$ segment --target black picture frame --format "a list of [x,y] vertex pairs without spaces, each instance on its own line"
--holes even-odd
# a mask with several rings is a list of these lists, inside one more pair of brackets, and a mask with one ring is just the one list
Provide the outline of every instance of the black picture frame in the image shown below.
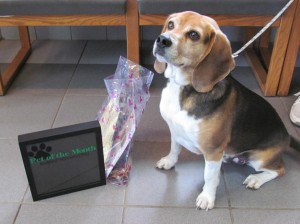
[[92,121],[83,123],[26,134],[18,136],[19,145],[32,196],[34,201],[40,200],[98,186],[105,185],[106,181],[102,142],[101,129],[98,121]]

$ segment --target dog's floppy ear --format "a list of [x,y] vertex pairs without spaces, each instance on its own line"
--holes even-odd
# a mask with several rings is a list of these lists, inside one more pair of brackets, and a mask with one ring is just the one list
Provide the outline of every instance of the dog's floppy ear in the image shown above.
[[221,31],[217,30],[212,32],[210,40],[209,45],[203,59],[200,62],[196,67],[193,73],[192,84],[195,89],[199,92],[208,92],[212,90],[216,83],[224,79],[230,72],[234,68],[235,64],[234,60],[232,56],[231,47],[228,40],[224,34]]

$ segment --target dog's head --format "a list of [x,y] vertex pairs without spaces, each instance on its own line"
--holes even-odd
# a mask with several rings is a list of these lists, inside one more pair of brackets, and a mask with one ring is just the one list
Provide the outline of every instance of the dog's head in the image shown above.
[[182,74],[186,74],[190,77],[185,77],[194,88],[199,92],[206,92],[211,91],[215,84],[225,78],[235,66],[234,60],[232,57],[231,46],[226,36],[222,32],[215,21],[211,18],[201,15],[197,13],[189,11],[170,15],[166,21],[161,34],[155,41],[153,49],[153,53],[156,58],[154,66],[155,70],[159,73],[163,73],[165,71],[167,64],[170,66],[174,66],[183,71]]

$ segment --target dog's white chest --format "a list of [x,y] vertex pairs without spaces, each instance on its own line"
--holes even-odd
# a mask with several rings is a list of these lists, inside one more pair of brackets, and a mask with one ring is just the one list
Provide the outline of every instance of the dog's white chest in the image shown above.
[[187,111],[181,110],[180,105],[179,99],[180,91],[180,86],[173,82],[169,82],[164,90],[163,88],[162,95],[160,105],[160,111],[162,116],[169,126],[172,138],[178,143],[183,146],[190,151],[194,153],[200,154],[201,150],[199,147],[198,139],[199,135],[199,130],[201,119],[196,120],[194,117],[188,115]]

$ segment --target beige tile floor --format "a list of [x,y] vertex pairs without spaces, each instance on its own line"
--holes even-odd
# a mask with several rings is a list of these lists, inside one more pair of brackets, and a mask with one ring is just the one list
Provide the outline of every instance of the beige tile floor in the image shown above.
[[[300,154],[289,152],[283,157],[287,167],[287,175],[267,184],[257,191],[248,190],[241,184],[246,176],[254,171],[247,167],[230,164],[223,165],[220,185],[218,189],[215,209],[208,212],[196,210],[195,200],[203,185],[204,159],[200,156],[196,156],[188,152],[183,152],[176,168],[169,171],[161,171],[154,168],[156,161],[167,153],[170,146],[170,135],[167,127],[160,116],[158,108],[161,90],[166,80],[160,75],[155,75],[151,88],[151,97],[136,133],[132,156],[133,168],[128,187],[108,185],[40,201],[33,202],[24,169],[17,140],[17,135],[25,133],[93,120],[100,106],[106,97],[106,92],[103,82],[103,78],[113,73],[120,54],[125,55],[126,50],[124,42],[84,41],[35,41],[33,45],[33,53],[6,95],[0,99],[0,224],[16,223],[21,224],[70,224],[84,223],[140,224],[231,223],[260,223],[267,224],[282,223],[291,224],[300,223]],[[296,97],[292,95],[288,97],[272,97],[266,98],[277,110],[291,134],[300,138],[300,129],[291,124],[288,116],[289,110]],[[232,74],[249,89],[261,94],[252,72],[242,55],[237,61],[237,67]],[[0,70],[4,69],[20,45],[14,41],[0,41]],[[153,61],[151,57],[151,43],[143,43],[143,63],[150,68]],[[299,67],[295,72],[291,93],[300,91]]]

